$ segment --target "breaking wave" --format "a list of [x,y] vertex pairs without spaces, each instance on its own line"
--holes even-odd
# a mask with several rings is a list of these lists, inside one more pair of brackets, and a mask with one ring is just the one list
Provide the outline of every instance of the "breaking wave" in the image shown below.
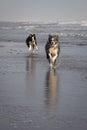
[[53,22],[55,23],[49,22],[44,22],[46,23],[40,22],[36,22],[38,23],[30,22],[32,23],[28,22],[0,22],[0,41],[6,41],[21,42],[25,42],[26,37],[31,33],[35,33],[37,36],[38,41],[41,43],[41,42],[45,43],[48,37],[46,36],[49,34],[53,34],[51,33],[55,34],[55,33],[59,35],[60,40],[63,44],[64,42],[68,43],[71,42],[71,43],[73,42],[77,44],[79,41],[81,44],[85,42],[86,45],[87,43],[87,21],[69,21],[63,22],[65,21],[61,22],[63,21],[59,22]]

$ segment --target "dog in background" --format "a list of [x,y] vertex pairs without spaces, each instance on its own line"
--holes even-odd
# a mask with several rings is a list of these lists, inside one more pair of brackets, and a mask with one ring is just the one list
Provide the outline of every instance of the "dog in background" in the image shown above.
[[59,55],[60,51],[60,47],[59,42],[58,35],[48,35],[48,40],[45,46],[46,56],[49,62],[50,67],[55,67],[56,62],[57,58]]
[[35,34],[31,34],[27,37],[26,42],[26,44],[29,50],[30,51],[34,52],[35,46],[37,50],[38,50],[36,38],[36,35]]

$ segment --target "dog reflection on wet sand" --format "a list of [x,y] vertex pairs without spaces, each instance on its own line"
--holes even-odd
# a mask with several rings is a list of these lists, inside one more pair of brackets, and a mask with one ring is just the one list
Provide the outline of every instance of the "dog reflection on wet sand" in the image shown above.
[[27,56],[26,71],[29,72],[31,74],[33,74],[35,70],[35,59],[33,55],[29,55],[31,56]]
[[46,104],[53,106],[56,106],[57,96],[58,80],[57,78],[56,71],[54,70],[49,70],[46,75]]

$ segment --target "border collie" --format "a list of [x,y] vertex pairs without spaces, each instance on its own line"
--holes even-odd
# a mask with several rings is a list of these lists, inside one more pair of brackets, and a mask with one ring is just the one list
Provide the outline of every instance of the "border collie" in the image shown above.
[[35,46],[37,50],[38,50],[36,38],[36,35],[35,34],[31,34],[27,37],[26,42],[26,44],[29,50],[30,51],[34,52]]
[[45,46],[46,56],[49,62],[50,67],[57,67],[55,66],[56,62],[56,61],[59,55],[60,51],[60,47],[59,42],[58,35],[48,35],[48,40]]

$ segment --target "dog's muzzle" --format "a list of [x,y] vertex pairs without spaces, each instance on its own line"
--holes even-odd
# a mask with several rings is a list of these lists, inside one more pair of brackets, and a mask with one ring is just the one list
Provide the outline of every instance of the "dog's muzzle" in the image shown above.
[[33,38],[32,36],[32,41],[35,42],[34,36]]
[[55,42],[53,41],[51,41],[51,46],[52,48],[55,44]]

